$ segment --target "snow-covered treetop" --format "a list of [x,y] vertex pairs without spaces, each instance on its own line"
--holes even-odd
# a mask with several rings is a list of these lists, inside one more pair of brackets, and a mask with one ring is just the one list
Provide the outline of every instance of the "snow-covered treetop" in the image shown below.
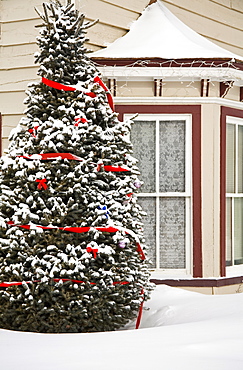
[[[87,29],[97,22],[84,22],[85,15],[74,9],[74,4],[68,0],[66,6],[62,6],[58,0],[53,0],[50,2],[43,3],[43,14],[36,7],[35,10],[43,21],[43,27],[40,32],[40,36],[37,39],[37,43],[41,52],[35,54],[36,60],[41,66],[38,72],[42,77],[51,78],[57,82],[70,83],[74,84],[81,81],[86,81],[88,76],[94,74],[96,71],[86,56],[87,51],[84,44],[87,40],[85,35]],[[59,60],[60,67],[57,70],[56,60]],[[73,72],[75,68],[75,74]],[[72,70],[72,76],[70,76]]]

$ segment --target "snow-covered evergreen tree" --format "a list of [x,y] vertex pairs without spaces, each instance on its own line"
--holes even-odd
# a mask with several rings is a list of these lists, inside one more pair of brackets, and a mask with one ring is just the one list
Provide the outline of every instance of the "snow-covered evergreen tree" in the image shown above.
[[143,240],[142,211],[137,203],[136,194],[139,181],[136,161],[133,157],[129,135],[131,122],[120,122],[108,103],[109,95],[100,81],[98,71],[86,55],[85,42],[85,30],[92,25],[84,20],[84,15],[75,10],[70,1],[64,6],[56,0],[43,4],[43,14],[38,12],[44,23],[37,39],[40,51],[36,56],[36,62],[40,64],[38,74],[43,80],[28,87],[26,117],[21,120],[17,128],[12,131],[7,155],[1,158],[0,199],[0,236],[1,240],[0,259],[0,328],[39,332],[87,332],[113,330],[121,327],[136,316],[142,300],[148,298],[151,287],[149,282],[148,261],[142,257]]

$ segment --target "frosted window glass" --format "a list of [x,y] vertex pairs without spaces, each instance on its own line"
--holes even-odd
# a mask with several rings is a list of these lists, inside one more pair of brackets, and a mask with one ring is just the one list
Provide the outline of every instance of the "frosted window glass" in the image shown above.
[[232,198],[226,198],[226,266],[231,266],[232,264]]
[[155,121],[135,121],[132,126],[131,135],[131,140],[133,145],[133,149],[134,157],[138,159],[138,167],[141,174],[140,178],[144,183],[141,190],[143,192],[155,192]]
[[161,121],[160,124],[160,192],[185,192],[185,121]]
[[235,198],[234,201],[234,244],[235,248],[234,253],[234,262],[237,266],[237,264],[242,264],[243,262],[243,198]]
[[185,268],[185,199],[177,197],[173,198],[161,198],[160,201],[160,268],[169,268],[174,269]]
[[[156,148],[156,121],[140,121],[133,122],[131,133],[131,141],[133,145],[134,157],[138,159],[138,166],[141,173],[141,180],[145,183],[141,189],[142,193],[152,193],[156,192],[155,184],[156,182],[156,149],[159,162],[159,173],[157,174],[159,181],[159,192],[185,192],[185,163],[186,149],[185,151],[186,124],[186,120],[160,121],[158,126],[159,130],[157,131],[159,144]],[[157,214],[155,197],[139,197],[139,202],[147,214],[143,219],[145,240],[146,244],[149,248],[149,256],[152,261],[154,267],[165,269],[181,269],[185,268],[186,262],[186,248],[185,201],[185,197],[164,197],[157,195],[159,198],[159,215]],[[156,267],[156,255],[157,251],[156,244],[156,213],[159,226],[159,243],[160,265]]]
[[145,243],[148,247],[148,256],[152,263],[152,267],[156,266],[156,233],[156,220],[155,216],[156,202],[155,198],[146,197],[139,197],[138,200],[139,203],[147,214],[148,215],[144,216],[142,220],[144,224],[144,231]]
[[238,126],[238,191],[239,193],[243,193],[243,126]]
[[227,124],[226,127],[226,192],[229,193],[233,193],[235,190],[235,125],[229,124]]

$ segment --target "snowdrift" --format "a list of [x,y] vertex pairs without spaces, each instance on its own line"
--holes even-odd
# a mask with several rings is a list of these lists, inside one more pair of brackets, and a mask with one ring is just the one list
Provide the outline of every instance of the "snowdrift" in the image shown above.
[[113,332],[81,334],[40,334],[0,330],[0,361],[2,370],[81,370],[143,370],[152,369],[175,370],[243,370],[243,294],[208,296],[162,285],[156,287],[150,300],[145,305],[139,331],[134,329],[135,322],[131,322],[124,330]]

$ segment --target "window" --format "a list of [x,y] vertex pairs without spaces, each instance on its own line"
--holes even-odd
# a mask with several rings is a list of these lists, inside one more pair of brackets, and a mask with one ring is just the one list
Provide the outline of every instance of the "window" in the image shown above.
[[230,117],[228,116],[226,120],[226,266],[234,266],[243,264],[243,119],[234,117]]
[[191,218],[191,115],[187,114],[183,115],[148,115],[140,114],[135,120],[131,132],[131,140],[133,144],[134,156],[139,160],[138,165],[141,175],[140,177],[144,184],[139,195],[139,201],[147,215],[143,220],[144,224],[146,243],[149,247],[150,255],[154,269],[168,271],[176,269],[178,272],[182,272],[190,273]]

